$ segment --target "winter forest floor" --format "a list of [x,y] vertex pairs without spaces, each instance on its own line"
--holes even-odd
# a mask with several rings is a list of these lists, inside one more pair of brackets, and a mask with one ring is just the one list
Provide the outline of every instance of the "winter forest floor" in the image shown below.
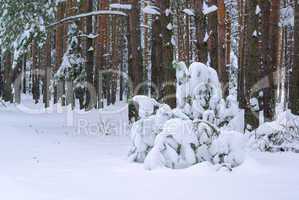
[[[144,170],[143,165],[129,163],[126,158],[129,145],[129,138],[124,134],[110,132],[113,136],[103,136],[95,135],[92,131],[96,126],[90,127],[91,131],[85,132],[77,131],[84,126],[78,124],[78,116],[72,113],[62,112],[58,114],[57,112],[37,114],[10,106],[9,108],[0,108],[0,199],[11,200],[94,200],[98,199],[111,200],[179,200],[183,199],[228,200],[234,199],[239,200],[299,200],[299,155],[291,153],[276,154],[262,153],[248,153],[246,161],[232,172],[218,171],[206,162],[184,170],[174,170],[164,169],[152,171]],[[91,124],[99,117],[98,113],[92,112],[81,116],[85,121],[80,121],[85,124]],[[111,117],[114,121],[125,121],[126,110],[120,109],[123,114],[115,112]],[[100,130],[109,130],[103,125]]]

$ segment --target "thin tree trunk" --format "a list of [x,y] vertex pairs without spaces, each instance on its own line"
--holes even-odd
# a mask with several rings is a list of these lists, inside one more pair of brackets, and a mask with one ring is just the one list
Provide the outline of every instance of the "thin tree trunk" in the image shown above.
[[[217,12],[213,12],[208,15],[208,31],[210,35],[208,45],[210,60],[210,66],[214,68],[218,73],[219,76],[218,65],[218,42],[218,21]],[[217,0],[209,0],[208,2],[209,6],[215,5],[216,7],[217,5]]]
[[[94,56],[93,39],[89,37],[87,38],[86,47],[86,64],[87,84],[87,88],[86,99],[85,110],[89,110],[93,108],[95,103],[95,96],[93,88],[94,78]],[[87,21],[86,25],[87,33],[85,34],[89,35],[93,33],[93,18],[94,17],[91,16],[87,17]],[[86,12],[92,12],[93,10],[93,0],[87,0],[85,1],[86,5]]]
[[217,40],[218,48],[217,46],[218,50],[218,73],[221,85],[222,85],[223,96],[226,97],[229,95],[229,79],[227,67],[225,61],[226,56],[225,43],[225,7],[224,0],[218,0],[218,8],[217,12],[218,16],[218,42]]
[[3,65],[4,71],[4,75],[3,73],[4,79],[4,85],[3,96],[3,100],[6,102],[13,102],[13,98],[11,85],[12,81],[12,69],[11,71],[12,65],[12,55],[10,51],[8,51],[4,53],[4,67]]

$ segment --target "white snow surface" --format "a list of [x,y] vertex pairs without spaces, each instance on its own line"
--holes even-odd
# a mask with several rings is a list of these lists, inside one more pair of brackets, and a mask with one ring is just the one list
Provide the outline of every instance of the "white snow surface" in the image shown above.
[[[229,172],[223,170],[206,162],[181,170],[174,170],[163,168],[153,171],[146,171],[142,164],[131,163],[126,160],[129,143],[129,138],[122,134],[106,136],[87,134],[77,134],[75,126],[66,126],[68,115],[66,111],[43,113],[25,111],[24,107],[28,108],[28,104],[23,107],[18,109],[13,106],[6,108],[0,108],[0,199],[13,200],[94,200],[102,199],[109,200],[163,200],[167,199],[178,200],[189,199],[228,200],[279,200],[283,199],[294,200],[299,200],[299,155],[292,153],[272,153],[248,152],[243,164]],[[94,111],[83,115],[84,119],[92,121],[97,120],[100,114]],[[39,106],[31,105],[31,109],[35,109]],[[117,120],[122,121],[120,116]]]

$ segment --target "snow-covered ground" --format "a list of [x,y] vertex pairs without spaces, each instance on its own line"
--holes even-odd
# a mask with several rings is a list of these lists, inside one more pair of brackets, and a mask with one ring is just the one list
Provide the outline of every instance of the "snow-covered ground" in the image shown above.
[[[5,109],[0,108],[0,200],[7,200],[137,200],[169,200],[194,199],[217,200],[299,200],[299,155],[291,153],[276,154],[262,153],[249,153],[245,162],[232,172],[218,171],[206,162],[184,170],[175,170],[163,169],[151,171],[145,171],[143,165],[130,163],[126,159],[129,143],[129,139],[125,132],[126,110],[120,105],[112,112],[80,114],[71,112],[53,110],[48,113],[33,114],[38,106],[30,109],[26,106],[18,109],[11,106]],[[113,135],[107,136],[99,135],[99,130],[114,130],[106,133]]]

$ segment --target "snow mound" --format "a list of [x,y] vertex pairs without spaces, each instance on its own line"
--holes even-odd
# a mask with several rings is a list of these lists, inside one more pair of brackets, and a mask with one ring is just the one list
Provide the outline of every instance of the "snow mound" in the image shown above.
[[278,117],[275,121],[262,124],[259,128],[252,132],[251,135],[254,141],[253,143],[253,147],[261,151],[279,152],[280,151],[291,151],[299,153],[299,148],[298,144],[299,140],[299,117],[294,115],[289,112],[291,111],[287,111],[278,115]]
[[145,169],[150,170],[165,167],[173,169],[180,169],[190,167],[198,163],[205,162],[207,161],[215,165],[217,165],[231,169],[240,165],[244,160],[246,141],[245,136],[237,132],[229,131],[225,131],[217,132],[217,129],[207,122],[197,122],[189,120],[178,119],[172,119],[166,122],[163,127],[163,131],[156,137],[154,145],[144,162]]

